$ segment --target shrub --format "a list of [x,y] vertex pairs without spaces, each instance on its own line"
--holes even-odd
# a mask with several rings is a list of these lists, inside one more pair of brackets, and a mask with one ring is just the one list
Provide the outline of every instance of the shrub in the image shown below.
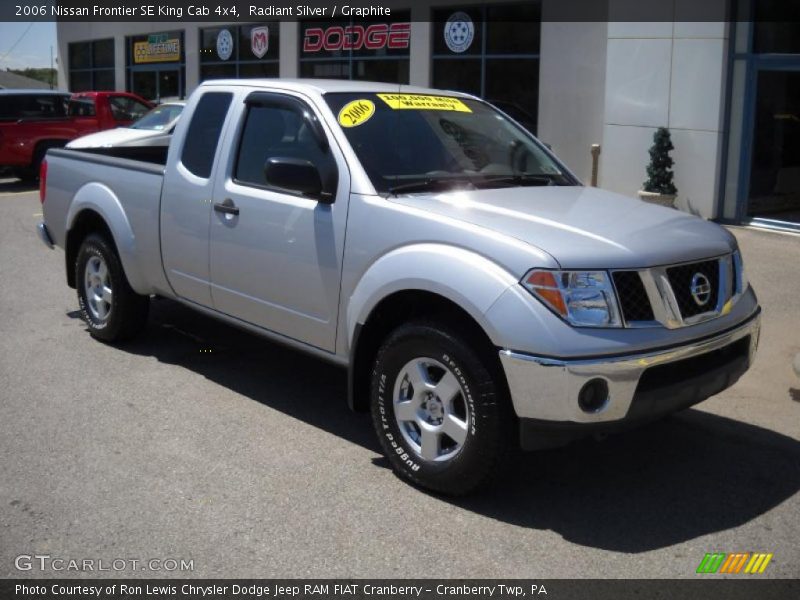
[[668,128],[660,127],[654,135],[654,145],[649,149],[650,161],[647,167],[648,178],[643,185],[644,191],[668,195],[677,195],[677,190],[673,182],[674,174],[672,170],[674,162],[669,154],[674,148]]

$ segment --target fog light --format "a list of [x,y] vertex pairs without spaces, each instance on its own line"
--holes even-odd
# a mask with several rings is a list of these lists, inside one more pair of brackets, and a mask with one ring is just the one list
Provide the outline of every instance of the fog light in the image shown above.
[[604,379],[596,378],[585,383],[578,394],[578,402],[580,407],[584,412],[591,413],[596,413],[603,409],[608,404],[609,395],[608,384]]

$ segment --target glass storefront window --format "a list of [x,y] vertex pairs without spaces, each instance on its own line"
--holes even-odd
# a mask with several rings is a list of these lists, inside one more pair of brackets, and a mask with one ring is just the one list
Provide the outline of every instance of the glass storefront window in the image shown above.
[[736,20],[733,33],[736,43],[731,55],[730,99],[725,180],[722,189],[722,217],[728,220],[749,222],[784,229],[800,230],[800,5],[782,0],[739,0],[736,4]]
[[200,29],[200,80],[231,78],[277,77],[279,70],[279,23],[273,22],[238,26],[234,25]]
[[92,68],[114,68],[115,64],[114,41],[113,39],[106,39],[93,42],[92,47]]
[[800,54],[800,3],[783,0],[757,0],[754,7],[755,21],[753,36],[753,52],[761,54]]
[[450,7],[433,10],[434,27],[432,77],[434,88],[462,91],[482,97],[494,103],[534,133],[537,124],[541,9],[539,1],[520,4],[479,6],[466,8]]
[[92,67],[91,62],[91,42],[83,42],[81,43],[73,43],[69,44],[69,49],[68,53],[69,57],[69,66],[70,70],[77,69],[89,69]]
[[90,71],[70,71],[69,82],[69,89],[74,92],[85,91],[92,91],[92,75]]
[[185,66],[184,33],[181,29],[133,36],[127,38],[127,68],[128,90],[148,100],[159,102],[169,99],[179,99],[185,97]]
[[70,91],[75,92],[111,90],[115,89],[114,52],[114,38],[73,43],[68,44],[68,66]]
[[473,59],[447,60],[434,60],[432,77],[434,87],[445,89],[463,91],[477,96],[481,96],[481,71],[482,63],[479,58]]
[[487,6],[486,11],[487,30],[486,51],[489,54],[540,54],[540,35],[541,7],[539,3],[527,3],[518,5],[498,6]]
[[409,83],[410,11],[392,11],[392,17],[383,21],[361,21],[345,19],[322,21],[301,21],[300,26],[300,37],[299,46],[301,76],[307,77],[370,80],[394,83]]

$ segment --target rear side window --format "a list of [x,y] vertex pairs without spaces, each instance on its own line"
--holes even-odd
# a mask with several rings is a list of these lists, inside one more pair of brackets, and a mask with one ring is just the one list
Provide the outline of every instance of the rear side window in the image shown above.
[[9,94],[0,96],[0,120],[36,119],[49,118],[64,118],[66,114],[65,97],[57,94]]
[[94,98],[86,97],[88,98],[79,98],[70,100],[69,105],[69,116],[74,117],[92,117],[96,115]]
[[182,164],[192,173],[199,177],[206,178],[210,176],[216,151],[224,121],[231,103],[233,94],[226,92],[209,92],[202,96],[196,107],[185,138],[181,159]]

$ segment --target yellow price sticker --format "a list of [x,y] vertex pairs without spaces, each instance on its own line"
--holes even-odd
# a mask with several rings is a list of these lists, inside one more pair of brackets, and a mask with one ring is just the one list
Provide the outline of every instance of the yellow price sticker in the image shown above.
[[370,119],[375,114],[375,106],[373,102],[367,99],[359,99],[350,102],[343,106],[338,115],[338,121],[341,126],[346,128],[355,127],[361,125]]
[[436,110],[463,112],[472,113],[471,109],[463,102],[460,99],[452,97],[427,95],[413,94],[397,94],[379,93],[376,95],[391,108],[395,110],[405,109],[420,110]]

